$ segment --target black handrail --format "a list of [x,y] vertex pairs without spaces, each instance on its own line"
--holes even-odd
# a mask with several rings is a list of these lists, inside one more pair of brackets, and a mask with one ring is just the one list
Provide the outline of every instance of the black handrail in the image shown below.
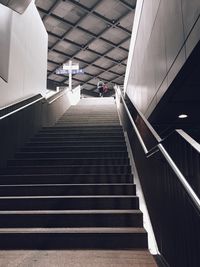
[[25,99],[13,104],[7,106],[0,109],[0,118],[4,118],[4,117],[9,115],[7,114],[11,114],[20,109],[21,109],[26,106],[36,101],[43,99],[43,96],[40,94],[36,94],[38,95],[35,95]]
[[65,93],[66,89],[60,91],[58,92],[54,92],[56,93],[46,99],[45,97],[40,94],[35,95],[22,100],[18,102],[14,103],[2,108],[0,108],[0,120],[1,120],[31,105],[34,104],[39,101],[44,100],[46,101],[47,100],[49,104],[50,104],[56,100],[60,97]]

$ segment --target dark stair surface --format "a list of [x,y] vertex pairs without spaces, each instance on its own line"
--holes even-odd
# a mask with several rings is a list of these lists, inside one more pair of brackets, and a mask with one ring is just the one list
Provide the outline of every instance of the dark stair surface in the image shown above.
[[79,104],[70,108],[53,127],[44,127],[16,154],[14,159],[8,161],[7,168],[1,171],[0,178],[0,249],[137,249],[147,249],[147,234],[143,227],[143,217],[139,207],[139,201],[137,197],[129,160],[123,131],[120,125],[116,107],[113,99],[108,99],[81,100]]

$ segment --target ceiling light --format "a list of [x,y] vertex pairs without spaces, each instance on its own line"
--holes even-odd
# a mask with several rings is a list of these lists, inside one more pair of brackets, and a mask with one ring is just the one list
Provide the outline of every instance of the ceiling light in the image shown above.
[[183,119],[187,118],[189,116],[186,114],[180,114],[178,117],[178,118]]

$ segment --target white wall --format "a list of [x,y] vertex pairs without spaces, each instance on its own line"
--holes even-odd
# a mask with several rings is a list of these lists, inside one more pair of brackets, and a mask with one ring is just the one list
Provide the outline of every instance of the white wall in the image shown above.
[[[8,84],[0,77],[0,108],[22,99],[38,93],[44,93],[46,89],[46,81],[47,59],[47,45],[48,37],[44,26],[33,1],[22,15],[12,11],[10,46],[8,76]],[[7,8],[0,4],[0,11],[7,10]]]
[[67,96],[71,105],[77,105],[80,100],[81,93],[81,89],[80,85],[78,86],[71,91],[72,90],[68,90],[67,92]]
[[[129,55],[129,63],[126,74],[125,82],[125,89],[131,100],[147,118],[150,115],[186,61],[194,47],[200,39],[200,0],[194,0],[190,1],[186,0],[138,0],[136,5],[142,5],[141,12],[141,14],[136,14],[136,17],[140,17],[137,31],[132,37],[130,49],[132,51]],[[134,29],[137,22],[135,20],[133,28]]]
[[1,8],[2,5],[0,5],[0,77],[1,77],[6,81],[8,80],[8,76],[9,60],[10,42],[11,28],[12,12],[10,9],[6,8]]

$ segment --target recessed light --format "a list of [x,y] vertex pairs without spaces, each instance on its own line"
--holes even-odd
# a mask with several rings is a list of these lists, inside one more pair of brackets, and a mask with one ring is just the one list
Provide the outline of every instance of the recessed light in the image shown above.
[[186,114],[180,114],[178,117],[178,118],[183,119],[187,118],[189,116]]

